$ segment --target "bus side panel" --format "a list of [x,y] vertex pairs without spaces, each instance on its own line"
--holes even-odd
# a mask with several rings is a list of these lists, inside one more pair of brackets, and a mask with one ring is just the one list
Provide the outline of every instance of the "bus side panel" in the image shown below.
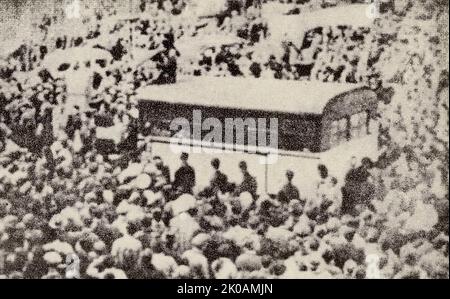
[[311,115],[289,115],[285,116],[279,117],[279,149],[298,152],[304,150],[308,150],[311,152],[319,152],[321,144],[321,116]]

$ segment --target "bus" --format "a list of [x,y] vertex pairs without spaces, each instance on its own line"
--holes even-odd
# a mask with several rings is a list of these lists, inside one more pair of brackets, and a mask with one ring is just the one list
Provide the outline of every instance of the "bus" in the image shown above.
[[[161,155],[172,171],[178,168],[180,150],[175,150],[177,146],[191,149],[190,162],[198,173],[202,173],[197,182],[199,188],[207,186],[212,172],[209,161],[217,156],[222,162],[222,170],[230,178],[239,182],[240,173],[238,167],[239,161],[246,160],[251,173],[256,176],[259,194],[276,194],[285,182],[285,174],[288,169],[295,172],[294,182],[303,194],[307,195],[314,191],[315,184],[319,179],[317,168],[320,163],[328,167],[331,175],[335,177],[342,183],[351,161],[365,157],[378,159],[378,131],[377,116],[378,98],[376,93],[367,87],[354,84],[329,83],[267,79],[260,79],[201,77],[183,78],[175,84],[144,87],[138,90],[137,97],[139,101],[139,129],[141,141],[145,139],[154,155]],[[250,125],[245,127],[246,138],[242,140],[224,140],[220,142],[205,142],[204,138],[208,131],[203,131],[200,135],[181,138],[171,124],[176,119],[183,118],[193,125],[195,114],[200,111],[203,119],[214,118],[225,124],[227,118],[258,119],[277,119],[277,143],[276,148],[266,143],[249,144]],[[258,138],[272,138],[271,131],[275,129],[266,127],[265,137],[257,134]],[[209,152],[204,149],[211,147],[223,149]],[[267,159],[266,163],[261,163],[262,159]]]

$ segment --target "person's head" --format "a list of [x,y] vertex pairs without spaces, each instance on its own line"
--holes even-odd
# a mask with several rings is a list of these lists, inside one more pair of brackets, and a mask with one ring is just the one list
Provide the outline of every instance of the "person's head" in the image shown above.
[[181,160],[183,164],[187,164],[187,162],[189,158],[189,154],[187,153],[182,153],[180,157],[180,161]]
[[220,167],[220,160],[216,158],[212,160],[211,163],[212,167],[216,170],[218,170]]
[[242,173],[243,171],[243,173],[247,172],[247,163],[245,161],[241,161],[239,164],[239,167]]
[[322,179],[324,179],[328,177],[328,170],[326,166],[322,164],[321,163],[318,167],[319,174]]
[[162,211],[158,209],[156,211],[155,209],[152,213],[153,219],[158,222],[161,221],[162,217]]
[[290,170],[289,169],[286,173],[286,176],[289,182],[291,182],[294,177],[294,172]]
[[153,159],[155,165],[158,169],[162,167],[163,166],[163,162],[160,156],[155,156]]
[[290,213],[294,216],[299,217],[303,214],[303,207],[300,201],[296,199],[294,200],[292,200],[289,204],[289,209]]
[[366,169],[371,169],[373,167],[373,163],[371,159],[366,157],[361,160],[361,165]]
[[335,186],[338,184],[338,181],[336,177],[332,177],[331,180],[332,185]]

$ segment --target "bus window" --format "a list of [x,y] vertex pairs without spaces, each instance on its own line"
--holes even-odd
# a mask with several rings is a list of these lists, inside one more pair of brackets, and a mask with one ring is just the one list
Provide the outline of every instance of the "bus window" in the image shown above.
[[348,141],[349,137],[348,130],[348,121],[347,117],[337,121],[333,121],[331,125],[331,146],[336,146],[347,141]]
[[339,143],[339,133],[338,135],[339,129],[339,122],[337,121],[333,121],[331,125],[330,132],[331,139],[330,141],[331,145],[335,145]]
[[350,130],[351,134],[351,138],[357,138],[365,136],[367,133],[367,112],[363,112],[358,114],[352,115],[350,122],[351,124]]
[[371,129],[371,115],[369,110],[367,111],[366,112],[366,133],[367,135],[371,135],[372,134]]

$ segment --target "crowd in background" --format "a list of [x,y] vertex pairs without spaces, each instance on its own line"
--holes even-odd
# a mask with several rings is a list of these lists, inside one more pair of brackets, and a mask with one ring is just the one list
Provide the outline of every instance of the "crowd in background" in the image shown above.
[[[83,278],[399,278],[448,278],[448,186],[448,128],[448,87],[448,71],[443,48],[444,38],[436,34],[436,24],[449,16],[433,7],[429,10],[412,6],[401,13],[388,12],[375,32],[362,28],[326,28],[311,31],[301,46],[286,43],[284,53],[258,53],[253,49],[270,32],[263,20],[234,12],[221,20],[209,19],[207,24],[171,26],[170,16],[179,15],[184,6],[181,1],[159,1],[152,20],[114,20],[114,8],[85,20],[86,31],[74,37],[49,35],[54,20],[47,17],[39,27],[43,37],[34,44],[24,44],[1,63],[0,79],[0,277],[5,278],[62,278],[79,274],[69,271],[74,264]],[[138,119],[134,90],[146,84],[171,84],[184,74],[197,75],[236,76],[366,83],[374,77],[379,84],[397,84],[407,91],[398,102],[380,104],[381,136],[386,153],[379,161],[355,161],[342,190],[324,164],[320,165],[315,197],[307,198],[291,182],[296,173],[288,172],[286,184],[277,195],[257,194],[253,175],[244,162],[240,164],[242,178],[228,178],[220,172],[220,161],[213,160],[214,177],[206,190],[196,190],[195,173],[186,154],[182,156],[183,165],[172,178],[163,157],[154,157],[134,146],[137,142],[132,129]],[[92,85],[86,92],[88,107],[72,104],[67,81],[56,76],[41,64],[51,52],[89,45],[110,52],[112,60],[92,78]],[[190,62],[183,60],[183,50],[177,47],[178,40],[223,32],[236,35],[242,42],[211,47]],[[112,144],[103,144],[97,137],[101,128],[123,133]],[[136,64],[140,49],[153,54]],[[72,112],[64,119],[57,118],[69,106]],[[430,28],[410,23],[428,21],[433,23]],[[137,28],[130,42],[129,25]]]

